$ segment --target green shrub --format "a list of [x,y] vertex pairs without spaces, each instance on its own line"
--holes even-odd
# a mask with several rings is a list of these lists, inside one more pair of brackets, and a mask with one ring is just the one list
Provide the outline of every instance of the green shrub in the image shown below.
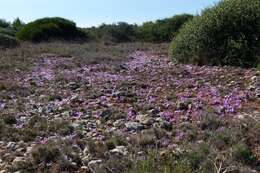
[[5,124],[11,125],[16,124],[17,121],[16,120],[15,116],[9,115],[2,115],[2,117],[1,117],[3,120]]
[[39,19],[24,26],[17,34],[17,38],[23,41],[28,41],[37,42],[55,40],[84,40],[87,38],[86,34],[79,30],[74,22],[61,18],[55,17],[57,18],[45,18]]
[[58,162],[61,158],[62,157],[61,154],[60,149],[56,146],[52,144],[47,144],[45,145],[38,145],[34,147],[31,153],[33,161],[36,164],[45,163],[54,163]]
[[260,63],[258,63],[257,67],[257,71],[260,71]]
[[156,150],[150,150],[152,151],[148,151],[147,156],[143,159],[139,160],[134,164],[132,166],[127,172],[128,173],[157,173],[161,172],[166,173],[191,173],[196,171],[193,171],[191,165],[187,162],[183,160],[182,160],[173,154],[169,152],[164,155],[162,155]]
[[205,113],[201,118],[201,120],[199,124],[199,125],[202,130],[207,130],[205,129],[211,130],[215,130],[219,128],[221,124],[221,120],[219,116],[218,116],[213,113],[212,113],[208,112],[210,113]]
[[141,41],[150,42],[170,42],[175,35],[176,35],[178,31],[184,23],[191,19],[193,16],[189,14],[182,14],[180,15],[176,15],[170,18],[162,19],[163,20],[158,20],[155,22],[147,22],[142,25],[143,26],[138,27],[137,32],[137,39]]
[[104,41],[108,41],[118,43],[125,42],[129,42],[134,41],[135,37],[135,28],[137,27],[136,25],[132,25],[125,22],[119,22],[115,24],[102,24],[102,25],[98,27],[94,27],[85,29],[85,30],[92,38],[92,39]]
[[239,143],[239,144],[234,145],[232,148],[232,155],[234,159],[234,160],[239,161],[243,163],[250,164],[250,163],[254,163],[256,160],[256,158],[248,147],[247,145]]
[[0,33],[0,48],[4,48],[13,47],[17,46],[18,44],[17,40],[13,37],[6,34],[4,34]]
[[199,169],[201,164],[205,163],[207,160],[211,150],[210,151],[210,146],[208,144],[204,143],[200,144],[199,146],[195,146],[195,148],[191,148],[193,149],[185,155],[184,159],[187,159],[188,161],[191,165],[194,170]]
[[196,16],[181,29],[179,34],[172,41],[170,52],[173,59],[181,63],[192,63],[200,65],[227,65],[249,67],[256,66],[259,59],[259,49],[260,43],[259,39],[260,35],[260,0],[223,0],[213,7],[204,10],[200,16]]

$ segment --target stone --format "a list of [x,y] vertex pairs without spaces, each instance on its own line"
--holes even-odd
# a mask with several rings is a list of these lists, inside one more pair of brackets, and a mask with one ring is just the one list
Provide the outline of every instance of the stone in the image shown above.
[[71,162],[71,165],[75,167],[77,166],[77,163],[75,162]]
[[88,169],[88,167],[86,166],[81,166],[80,170],[81,169],[83,171],[89,170]]
[[26,152],[26,148],[19,148],[16,150],[19,154],[19,152],[22,153]]
[[250,85],[250,87],[249,85],[247,89],[251,91],[254,91],[256,89],[254,85]]
[[86,147],[85,148],[83,151],[84,156],[87,156],[89,153],[89,149],[90,148]]
[[71,116],[70,115],[70,111],[66,111],[64,112],[60,115],[67,117]]
[[74,122],[73,124],[72,122],[72,127],[75,129],[77,129],[81,127],[81,126],[78,122]]
[[92,156],[89,154],[87,155],[82,158],[82,162],[86,165],[88,165],[89,160],[90,161]]
[[256,82],[257,78],[257,76],[253,76],[252,78],[251,76],[251,81],[254,82]]
[[257,88],[256,91],[256,97],[259,98],[260,98],[260,88]]
[[23,157],[17,157],[13,160],[12,165],[15,167],[19,167],[25,163],[25,158]]
[[240,114],[235,117],[240,120],[241,120],[245,119],[245,115],[244,114]]
[[97,171],[100,167],[102,163],[102,160],[98,159],[100,160],[93,160],[88,163],[88,166],[91,171],[92,172],[96,172],[96,169]]
[[146,125],[151,125],[154,121],[155,120],[148,115],[149,114],[145,114],[143,115],[141,114],[136,116],[136,120],[140,122],[141,124]]
[[113,126],[119,128],[124,126],[124,119],[120,119],[116,120],[113,124]]
[[7,145],[7,149],[14,150],[16,149],[16,143],[14,142],[9,142]]
[[117,147],[111,150],[110,149],[110,153],[115,154],[119,154],[124,155],[124,156],[128,154],[127,148],[124,146],[115,146]]
[[143,125],[137,122],[127,122],[129,123],[125,123],[126,128],[131,131],[131,130],[135,131],[140,130],[141,130],[145,127]]
[[33,148],[33,147],[30,146],[26,148],[26,153],[31,153],[31,152]]
[[71,103],[83,103],[84,101],[80,98],[78,94],[76,94],[72,96],[70,100],[71,100]]
[[159,113],[160,111],[157,109],[152,109],[148,111],[149,115],[154,116],[152,117],[156,117],[160,116]]

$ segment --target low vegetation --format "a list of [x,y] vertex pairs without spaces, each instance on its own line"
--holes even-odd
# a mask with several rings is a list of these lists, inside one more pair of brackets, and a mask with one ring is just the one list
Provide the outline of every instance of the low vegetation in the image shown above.
[[[112,172],[119,173],[138,173],[177,172],[181,173],[230,171],[243,172],[258,171],[259,159],[259,140],[260,128],[257,113],[250,113],[250,110],[258,111],[258,108],[243,108],[247,103],[251,106],[258,103],[252,91],[246,88],[257,71],[250,69],[224,67],[217,68],[175,64],[171,63],[167,56],[168,44],[128,43],[120,44],[88,43],[84,44],[53,42],[54,43],[25,44],[13,49],[0,50],[1,73],[0,78],[0,134],[1,146],[6,149],[1,151],[2,168],[11,172],[19,171],[28,172],[87,172],[108,173]],[[240,111],[249,111],[248,115],[239,115]]]
[[[114,24],[104,24],[98,27],[86,28],[78,28],[74,22],[61,18],[44,18],[25,24],[18,18],[11,22],[0,20],[0,171],[28,173],[40,172],[53,173],[69,172],[94,173],[255,173],[260,171],[260,106],[259,70],[253,67],[259,66],[259,25],[260,3],[256,0],[224,0],[214,6],[205,10],[198,16],[183,14],[160,20],[145,23],[139,26],[121,22]],[[169,49],[172,57],[168,56]]]

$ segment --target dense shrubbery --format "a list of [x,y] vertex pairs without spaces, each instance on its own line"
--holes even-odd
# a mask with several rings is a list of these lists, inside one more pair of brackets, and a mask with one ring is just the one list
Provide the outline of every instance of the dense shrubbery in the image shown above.
[[86,34],[79,30],[77,28],[75,23],[71,21],[61,18],[55,17],[57,18],[47,18],[39,19],[24,26],[17,34],[17,38],[24,41],[31,41],[35,42],[48,41],[53,39],[66,40],[85,40],[86,38]]
[[155,21],[156,22],[147,22],[140,26],[137,30],[137,36],[138,40],[144,41],[147,42],[170,42],[172,39],[177,33],[183,24],[192,18],[193,18],[193,16],[189,14],[180,14],[182,15],[177,15],[173,16],[173,17]]
[[5,28],[10,26],[10,23],[2,19],[0,19],[0,27],[1,27]]
[[132,25],[125,22],[119,22],[115,24],[102,24],[101,26],[97,27],[87,28],[86,31],[89,35],[91,35],[93,39],[97,40],[101,40],[115,42],[119,43],[122,42],[130,42],[135,40],[135,30],[137,26],[136,25]]
[[15,36],[16,32],[12,27],[10,23],[4,20],[0,19],[0,48],[4,48],[13,47],[17,45],[18,44],[16,39]]
[[200,16],[196,17],[185,25],[177,36],[172,40],[171,50],[172,58],[182,63],[192,63],[200,65],[208,64],[211,65],[228,65],[248,67],[255,66],[259,60],[260,32],[260,0],[223,0],[214,7],[204,10]]
[[173,16],[174,17],[155,21],[156,22],[147,22],[139,26],[126,23],[127,22],[121,22],[114,24],[102,24],[102,25],[98,27],[94,27],[85,29],[85,30],[88,34],[92,36],[92,39],[97,40],[109,41],[114,42],[129,42],[133,41],[152,42],[170,42],[172,38],[176,35],[181,26],[188,20],[192,18],[194,16],[187,14],[181,14],[183,15],[179,15]]
[[0,33],[3,34],[4,34],[15,37],[16,32],[17,31],[12,28],[1,28],[0,26]]
[[11,35],[3,34],[0,32],[0,48],[2,48],[15,47],[18,43],[16,39],[14,38],[16,37],[9,36]]

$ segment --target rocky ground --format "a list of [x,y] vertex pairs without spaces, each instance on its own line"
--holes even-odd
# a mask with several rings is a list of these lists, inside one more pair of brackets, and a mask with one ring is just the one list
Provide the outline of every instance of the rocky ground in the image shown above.
[[150,51],[137,50],[124,59],[110,63],[82,64],[78,66],[74,65],[75,56],[60,56],[53,54],[41,54],[38,62],[35,63],[33,69],[27,73],[20,72],[8,79],[4,75],[0,76],[0,167],[1,173],[6,172],[123,172],[175,172],[179,173],[190,172],[255,172],[260,171],[260,102],[259,73],[254,69],[245,69],[230,67],[201,67],[189,65],[182,65],[171,63],[168,56]]

